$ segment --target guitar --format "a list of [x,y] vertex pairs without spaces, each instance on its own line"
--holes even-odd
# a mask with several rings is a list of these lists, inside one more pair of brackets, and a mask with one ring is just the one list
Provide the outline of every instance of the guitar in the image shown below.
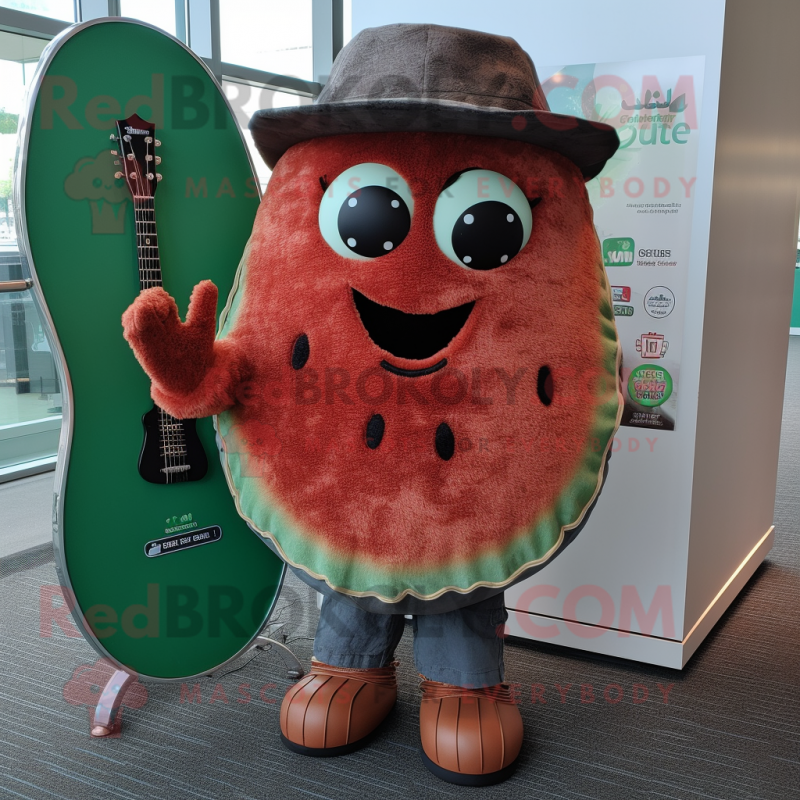
[[[118,667],[143,678],[178,680],[211,673],[246,650],[265,626],[281,587],[285,566],[237,513],[219,457],[213,419],[204,417],[184,428],[183,442],[176,441],[177,430],[155,410],[156,429],[148,430],[146,454],[155,453],[151,475],[168,465],[191,467],[163,473],[172,483],[144,481],[136,466],[142,443],[142,410],[151,385],[122,335],[121,316],[141,288],[163,275],[149,270],[164,259],[163,286],[184,308],[194,286],[207,277],[224,291],[234,283],[238,264],[251,232],[259,200],[257,184],[239,127],[217,83],[201,60],[172,36],[129,19],[97,19],[70,27],[52,41],[39,62],[21,120],[15,184],[15,209],[22,257],[30,269],[33,295],[48,334],[63,394],[63,417],[53,501],[53,537],[56,569],[77,626],[94,649]],[[154,241],[155,137],[150,144],[131,132],[135,158],[140,143],[140,170],[133,201],[108,152],[115,119],[137,112],[158,126],[170,175],[158,189],[159,238]],[[163,85],[167,99],[186,85],[213,110],[208,125],[199,126],[164,108]],[[77,91],[68,125],[52,108],[53,88],[67,84]],[[127,58],[124,70],[104,68],[111,54],[146,54],[146,58]],[[193,425],[208,459],[203,477],[189,431]],[[122,110],[96,117],[97,97]],[[186,189],[202,180],[210,187],[206,196]],[[119,162],[132,163],[123,130],[124,153]],[[236,196],[215,190],[229,180]],[[159,261],[139,261],[139,252],[159,256]],[[149,121],[136,126],[152,135]]]
[[[119,150],[111,150],[111,154],[120,158],[113,163],[122,168],[115,175],[116,179],[124,178],[133,197],[140,290],[163,285],[162,280],[155,215],[154,196],[162,175],[154,171],[161,161],[154,150],[162,144],[155,136],[155,125],[134,114],[126,119],[116,121],[117,135],[111,134],[111,140],[118,143]],[[196,421],[192,419],[178,420],[153,403],[152,409],[142,416],[144,437],[138,463],[139,474],[148,482],[165,484],[199,480],[206,474],[208,467],[207,457],[196,433]]]

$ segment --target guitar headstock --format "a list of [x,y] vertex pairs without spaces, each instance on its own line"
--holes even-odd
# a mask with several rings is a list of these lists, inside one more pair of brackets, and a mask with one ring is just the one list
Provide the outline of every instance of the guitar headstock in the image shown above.
[[119,165],[120,169],[115,175],[116,178],[124,178],[134,198],[153,197],[162,175],[155,170],[161,162],[161,158],[155,154],[155,150],[161,143],[155,136],[155,124],[142,120],[138,115],[134,114],[128,118],[116,122],[117,133],[111,135],[110,139],[118,143],[120,149],[110,151],[119,159],[114,163]]

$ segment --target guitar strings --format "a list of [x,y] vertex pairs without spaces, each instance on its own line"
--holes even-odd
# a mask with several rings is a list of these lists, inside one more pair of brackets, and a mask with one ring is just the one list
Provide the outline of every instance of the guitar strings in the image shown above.
[[[137,257],[140,273],[140,289],[146,289],[157,284],[151,272],[147,258],[147,252],[143,250],[145,242],[143,216],[143,190],[141,169],[137,159],[133,158],[131,162],[134,168],[134,175],[136,190],[134,197],[134,209],[137,245]],[[170,484],[172,472],[168,452],[168,445],[166,438],[164,411],[159,406],[159,447],[164,465],[165,483]],[[130,146],[131,154],[135,156],[132,140]]]
[[[140,219],[138,223],[141,229],[137,233],[139,252],[143,254],[144,261],[139,262],[145,266],[145,279],[148,284],[147,288],[162,284],[157,272],[154,274],[151,249],[145,246],[147,240],[145,234],[149,232],[145,229],[146,224],[144,183],[140,163],[135,158],[137,182],[139,186],[140,206],[139,215]],[[163,409],[159,406],[160,444],[163,448],[166,484],[172,483],[175,475],[169,422]],[[146,151],[146,155],[149,155],[149,144],[146,139],[151,137],[145,137]]]

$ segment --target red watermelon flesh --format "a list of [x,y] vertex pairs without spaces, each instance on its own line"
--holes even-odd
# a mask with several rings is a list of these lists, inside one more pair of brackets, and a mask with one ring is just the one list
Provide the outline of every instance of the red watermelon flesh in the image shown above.
[[[464,592],[481,585],[502,586],[557,551],[565,530],[577,525],[598,491],[606,454],[618,422],[620,403],[617,381],[619,348],[591,208],[579,170],[563,156],[523,142],[433,133],[336,135],[295,145],[278,163],[263,199],[218,342],[218,361],[236,361],[236,403],[218,418],[230,481],[241,513],[293,563],[342,592],[394,600],[409,594],[428,599],[452,589]],[[532,202],[532,236],[519,253],[498,269],[471,270],[447,257],[436,243],[433,222],[435,204],[449,177],[471,168],[496,171],[514,182]],[[346,169],[368,162],[393,168],[409,185],[414,202],[409,233],[392,251],[368,261],[337,254],[321,235],[318,214],[324,188]],[[449,309],[454,338],[439,348],[434,336],[425,358],[403,356],[404,315],[431,315]],[[205,402],[194,394],[192,414],[223,412],[217,392]],[[186,402],[159,396],[171,413],[187,413]],[[396,371],[423,371],[438,365],[435,371],[413,377]]]

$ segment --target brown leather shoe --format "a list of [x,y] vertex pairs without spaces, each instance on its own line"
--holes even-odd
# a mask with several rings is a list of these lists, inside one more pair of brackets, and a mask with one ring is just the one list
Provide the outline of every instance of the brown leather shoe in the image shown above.
[[507,684],[499,684],[493,687],[470,689],[424,680],[419,684],[423,694],[420,712],[420,726],[423,762],[433,774],[450,783],[473,786],[483,786],[501,782],[512,774],[522,745],[523,729],[521,715],[513,700]]
[[362,669],[342,668],[312,661],[311,671],[287,691],[281,706],[280,716],[281,740],[291,751],[312,756],[333,756],[348,753],[367,744],[370,736],[393,708],[397,697],[396,662],[384,668]]

